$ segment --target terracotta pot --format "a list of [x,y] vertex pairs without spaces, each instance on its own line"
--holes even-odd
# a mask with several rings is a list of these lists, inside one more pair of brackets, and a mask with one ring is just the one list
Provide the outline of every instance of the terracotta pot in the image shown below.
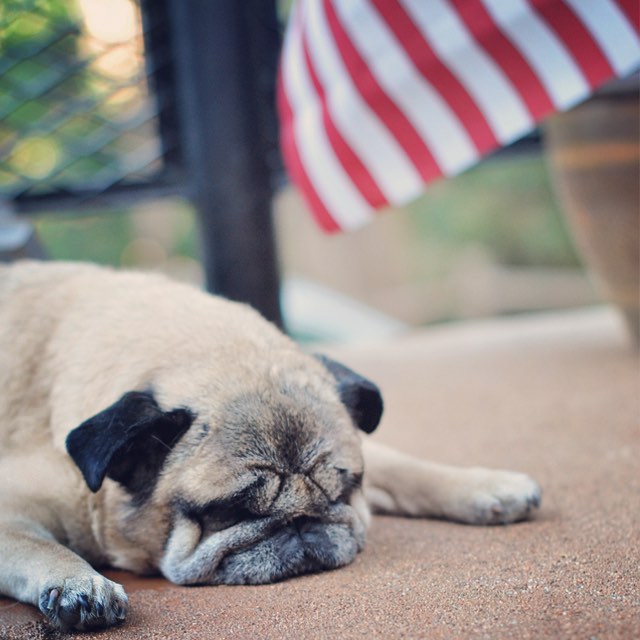
[[552,174],[559,200],[578,248],[603,298],[617,306],[623,313],[637,344],[640,344],[640,169],[639,94],[636,86],[631,91],[611,92],[600,94],[567,113],[557,115],[549,119],[545,126],[545,140],[552,169]]

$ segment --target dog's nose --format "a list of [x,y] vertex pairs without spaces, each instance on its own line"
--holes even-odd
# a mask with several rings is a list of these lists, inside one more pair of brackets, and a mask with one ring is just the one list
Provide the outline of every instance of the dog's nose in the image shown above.
[[283,477],[280,491],[273,505],[273,511],[282,517],[289,519],[298,518],[302,516],[319,516],[326,510],[328,503],[327,497],[319,485],[318,485],[306,475],[297,473]]

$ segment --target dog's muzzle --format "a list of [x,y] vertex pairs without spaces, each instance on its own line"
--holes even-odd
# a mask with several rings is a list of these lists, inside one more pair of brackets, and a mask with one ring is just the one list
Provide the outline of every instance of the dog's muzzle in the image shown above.
[[333,506],[322,518],[303,516],[286,521],[274,516],[270,516],[241,522],[203,538],[202,530],[197,523],[186,517],[178,517],[168,541],[160,567],[166,578],[178,584],[264,584],[307,573],[333,569],[350,563],[365,544],[365,525],[354,508],[347,504],[342,503]]

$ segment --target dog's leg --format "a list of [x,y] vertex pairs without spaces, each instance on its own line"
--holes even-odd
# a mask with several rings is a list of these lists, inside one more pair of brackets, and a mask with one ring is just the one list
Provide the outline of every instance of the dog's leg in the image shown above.
[[471,524],[497,524],[513,522],[527,518],[539,506],[541,491],[533,479],[521,473],[480,468],[461,468],[428,462],[402,453],[364,437],[363,446],[365,465],[365,495],[373,511],[385,514],[443,518]]
[[64,629],[84,629],[112,625],[125,618],[127,607],[127,597],[122,587],[99,574],[84,560],[57,541],[62,536],[54,514],[44,505],[31,504],[27,507],[0,499],[0,592],[26,603],[34,604],[48,617],[55,626]]

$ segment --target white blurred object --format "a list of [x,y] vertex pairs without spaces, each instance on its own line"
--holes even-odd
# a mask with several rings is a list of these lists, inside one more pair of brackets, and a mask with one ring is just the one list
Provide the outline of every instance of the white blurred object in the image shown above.
[[290,334],[306,341],[331,342],[363,342],[400,334],[408,330],[408,326],[401,322],[333,290],[313,282],[295,277],[289,277],[284,280],[281,289],[281,303],[285,325]]

